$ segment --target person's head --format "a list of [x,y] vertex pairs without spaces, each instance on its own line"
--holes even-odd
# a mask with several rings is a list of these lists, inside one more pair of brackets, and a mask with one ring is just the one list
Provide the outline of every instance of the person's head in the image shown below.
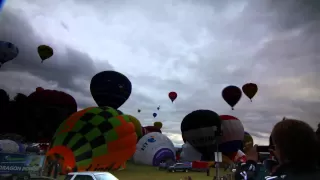
[[298,120],[291,119],[287,119],[277,123],[274,127],[272,131],[271,136],[275,149],[275,154],[280,163],[289,163],[293,165],[295,164],[301,167],[302,166],[314,165],[316,163],[317,151],[317,138],[312,128],[306,123],[302,121]]

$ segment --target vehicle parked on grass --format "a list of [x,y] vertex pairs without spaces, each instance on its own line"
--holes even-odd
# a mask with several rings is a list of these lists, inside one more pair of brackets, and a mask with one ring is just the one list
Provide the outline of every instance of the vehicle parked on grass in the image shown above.
[[188,163],[190,162],[186,163],[177,163],[171,166],[170,166],[167,168],[169,172],[187,172],[192,170],[192,163]]
[[88,171],[84,172],[72,172],[67,174],[64,180],[119,180],[119,179],[115,177],[115,176],[108,172],[89,171]]

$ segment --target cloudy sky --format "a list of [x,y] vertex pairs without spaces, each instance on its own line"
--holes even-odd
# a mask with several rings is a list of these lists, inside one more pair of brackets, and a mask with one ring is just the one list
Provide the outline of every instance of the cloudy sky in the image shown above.
[[[0,68],[0,86],[13,96],[19,92],[29,94],[39,86],[49,89],[56,89],[68,92],[75,97],[80,108],[96,105],[91,96],[89,88],[90,79],[95,74],[104,70],[116,70],[128,76],[133,85],[133,91],[129,99],[120,109],[135,116],[145,125],[153,124],[155,120],[163,122],[165,133],[177,144],[181,144],[180,123],[184,116],[193,110],[202,109],[209,109],[221,114],[231,114],[242,120],[246,131],[254,135],[257,144],[265,144],[273,125],[284,116],[301,119],[309,123],[314,127],[320,122],[318,109],[320,105],[320,82],[317,78],[320,74],[320,31],[317,7],[313,0],[304,0],[303,4],[293,0],[286,1],[226,0],[222,1],[204,0],[96,0],[90,1],[78,0],[9,0],[0,15],[0,40],[11,41],[21,49],[18,58]],[[230,84],[240,86],[248,82],[258,83],[259,91],[252,103],[244,96],[232,112],[221,96],[221,89]],[[51,59],[41,64],[35,48],[42,43],[54,47],[55,55]],[[167,95],[169,91],[177,91],[178,99],[172,104]],[[161,108],[157,118],[153,119],[152,114],[160,104]],[[137,114],[138,108],[143,111]]]

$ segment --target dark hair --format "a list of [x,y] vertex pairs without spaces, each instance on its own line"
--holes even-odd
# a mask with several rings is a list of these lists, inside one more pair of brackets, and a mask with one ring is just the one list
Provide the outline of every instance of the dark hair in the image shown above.
[[317,138],[315,134],[313,129],[306,123],[302,121],[298,120],[290,119],[286,119],[286,120],[278,122],[274,127],[271,135],[276,147],[280,150],[280,157],[279,157],[282,162],[288,161],[292,166],[301,168],[302,166],[307,168],[311,166],[314,166],[317,160],[318,153],[317,152]]

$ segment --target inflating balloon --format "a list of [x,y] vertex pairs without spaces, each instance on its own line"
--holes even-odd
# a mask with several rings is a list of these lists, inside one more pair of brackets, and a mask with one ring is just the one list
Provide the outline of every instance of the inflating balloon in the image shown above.
[[[35,92],[31,93],[27,98],[29,112],[28,113],[28,121],[24,122],[20,122],[25,124],[25,132],[22,134],[30,141],[37,142],[41,139],[46,139],[50,141],[60,124],[73,113],[77,112],[77,104],[75,100],[71,95],[61,91],[51,90],[45,89],[38,87]],[[44,113],[38,113],[40,112],[46,112]],[[23,119],[20,120],[23,121]],[[43,120],[46,119],[46,121]]]
[[110,107],[91,107],[77,112],[70,116],[67,120],[63,122],[57,130],[51,144],[51,148],[47,154],[49,156],[54,154],[58,154],[64,158],[64,162],[63,169],[69,166],[70,167],[75,168],[79,171],[106,171],[112,169],[117,169],[134,154],[136,148],[137,138],[134,125],[128,116],[123,114],[119,111]]
[[244,135],[244,128],[242,122],[237,118],[233,116],[227,115],[220,115],[220,118],[222,122],[223,135],[219,143],[219,151],[220,151],[231,159],[235,158],[232,156],[235,155],[238,151],[238,150],[242,149],[243,145],[242,146]]
[[243,84],[242,89],[243,93],[249,98],[252,103],[252,99],[256,94],[258,90],[258,86],[256,84],[252,83],[248,83],[244,85]]
[[143,136],[141,123],[140,122],[137,118],[131,115],[126,115],[128,116],[130,120],[133,124],[135,128],[135,131],[137,135],[138,139],[139,139]]
[[193,161],[197,161],[201,160],[202,154],[199,152],[191,145],[187,142],[186,143],[182,145],[182,150],[181,155],[180,155],[182,160],[184,161],[188,161],[192,162]]
[[1,41],[0,42],[0,69],[1,67],[4,63],[5,63],[10,61],[17,57],[17,56],[19,53],[19,49],[13,44],[9,42]]
[[169,92],[168,97],[169,95],[169,97],[172,102],[176,100],[175,99],[177,98],[177,93],[175,92]]
[[215,152],[216,148],[215,144],[216,142],[216,133],[221,127],[221,121],[219,116],[216,112],[209,110],[197,110],[190,113],[184,117],[181,123],[181,127],[182,137],[184,142],[188,142],[198,151],[203,154],[203,160],[213,160],[215,155],[211,152]]
[[226,87],[225,87],[222,92],[222,96],[225,101],[231,106],[232,110],[234,110],[234,106],[238,103],[241,98],[242,94],[242,92],[240,88],[236,86],[231,85]]
[[162,128],[163,124],[160,122],[154,122],[154,126],[160,129]]
[[15,142],[11,140],[0,140],[0,152],[3,153],[15,153],[19,152],[19,147],[18,143]]
[[162,162],[175,162],[175,149],[173,144],[171,140],[166,136],[160,133],[156,132],[152,132],[142,137],[137,144],[136,149],[136,151],[133,157],[133,161],[138,164],[141,164],[157,166]]
[[157,115],[157,113],[153,113],[153,114],[154,119]]
[[43,61],[51,57],[52,55],[53,57],[54,52],[52,48],[50,46],[46,45],[40,45],[39,47],[38,45],[37,51],[38,49],[38,53],[42,61],[40,62],[43,63]]
[[118,72],[114,71],[104,71],[97,74],[91,79],[90,88],[91,93],[95,101],[98,105],[100,107],[104,106],[108,106],[117,109],[123,104],[124,104],[129,97],[131,93],[132,89],[132,86],[130,80],[124,75]]

